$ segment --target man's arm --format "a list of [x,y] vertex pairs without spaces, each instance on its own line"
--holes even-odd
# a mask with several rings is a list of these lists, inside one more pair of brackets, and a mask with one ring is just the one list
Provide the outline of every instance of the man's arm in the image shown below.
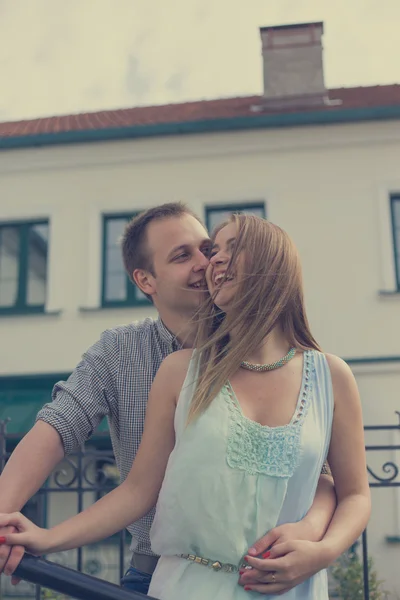
[[299,523],[304,525],[304,537],[297,539],[303,539],[311,541],[320,541],[323,537],[328,528],[337,506],[337,500],[333,478],[331,474],[325,473],[320,475],[315,497],[312,505],[305,517]]
[[[58,432],[50,425],[39,420],[17,446],[7,463],[0,477],[0,513],[19,511],[43,484],[56,466],[64,456],[64,448]],[[0,571],[9,574],[13,572],[24,554],[24,548],[20,546],[10,547],[3,544],[0,548]],[[14,528],[0,528],[0,536],[14,531]]]
[[[115,332],[106,330],[99,341],[87,351],[67,382],[59,382],[53,389],[53,402],[44,406],[38,415],[38,420],[32,429],[20,442],[9,459],[0,479],[0,512],[18,512],[35,492],[40,488],[56,466],[65,455],[72,452],[89,438],[103,417],[110,412],[109,403],[116,401],[115,384],[115,377],[118,367],[118,350]],[[10,555],[10,548],[0,544],[0,570],[7,574],[13,571],[19,563],[23,553],[21,548],[13,549]],[[0,531],[0,536],[11,531]]]
[[19,511],[44,483],[55,467],[64,458],[64,448],[58,432],[50,425],[39,420],[17,446],[8,461],[0,477],[0,512],[5,513]]
[[[306,515],[301,521],[294,523],[286,523],[278,526],[270,530],[266,535],[261,538],[248,550],[248,554],[252,556],[259,556],[266,552],[269,548],[275,544],[291,540],[299,540],[320,541],[323,537],[329,525],[337,505],[335,489],[332,476],[325,473],[320,476],[314,500],[310,509]],[[252,573],[253,577],[257,574]]]
[[115,330],[108,330],[103,333],[100,339],[84,353],[82,359],[66,382],[61,381],[54,386],[51,403],[45,405],[38,414],[37,419],[45,422],[52,426],[60,435],[63,445],[65,454],[70,454],[83,445],[92,435],[104,416],[110,414],[110,407],[118,401],[116,385],[116,379],[119,369],[120,350]]
[[[286,523],[272,529],[249,549],[248,554],[255,557],[260,556],[268,560],[268,549],[286,542],[298,540],[307,540],[313,542],[318,542],[323,539],[337,506],[336,494],[332,476],[328,474],[331,470],[324,465],[323,473],[320,477],[312,506],[306,515],[301,521],[294,523]],[[265,560],[266,570],[259,568],[253,568],[242,573],[238,583],[243,586],[264,584],[269,581],[270,573],[269,561]],[[314,566],[305,555],[297,563],[292,566],[293,573],[296,569],[296,575],[300,570],[306,579],[309,569]]]

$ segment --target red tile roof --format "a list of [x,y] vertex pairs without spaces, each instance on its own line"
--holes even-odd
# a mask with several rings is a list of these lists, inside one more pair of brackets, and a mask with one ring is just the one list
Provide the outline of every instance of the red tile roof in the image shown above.
[[0,138],[14,138],[44,134],[54,134],[65,132],[96,130],[147,126],[164,124],[196,122],[228,119],[240,117],[255,117],[260,114],[269,115],[315,111],[329,112],[350,109],[395,106],[400,106],[400,84],[377,86],[333,89],[329,90],[329,101],[337,100],[341,101],[321,107],[314,107],[279,111],[273,110],[253,111],[252,107],[262,104],[262,97],[256,96],[198,101],[158,106],[148,106],[62,116],[58,116],[19,121],[0,123]]

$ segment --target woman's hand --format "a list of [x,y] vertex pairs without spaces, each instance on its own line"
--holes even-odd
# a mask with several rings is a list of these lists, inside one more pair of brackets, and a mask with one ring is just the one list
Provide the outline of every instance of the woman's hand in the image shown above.
[[[314,544],[304,544],[304,552],[294,550],[298,541],[317,541],[318,537],[315,533],[311,525],[306,518],[298,522],[282,524],[272,529],[248,550],[248,557],[255,557],[255,561],[247,561],[252,568],[243,571],[239,579],[239,586],[252,586],[251,590],[263,593],[282,593],[313,575],[321,566],[321,555],[314,552],[315,548]],[[285,550],[288,555],[286,560],[278,561],[278,569],[283,569],[272,578],[271,569],[271,559],[283,558]],[[273,592],[271,592],[271,584],[274,578],[278,583],[278,577],[280,582],[273,586]]]
[[249,591],[254,591],[266,595],[279,595],[284,593],[308,579],[316,573],[329,565],[331,561],[328,551],[322,546],[321,542],[312,542],[304,540],[293,540],[276,544],[262,556],[266,558],[257,558],[247,555],[245,560],[251,569],[246,569],[240,572],[239,584]]
[[0,537],[0,544],[6,544],[10,546],[18,545],[24,547],[29,553],[38,555],[45,553],[50,547],[50,531],[37,526],[20,513],[13,513],[9,514],[0,514],[0,527],[13,526],[19,531],[16,533],[10,533]]

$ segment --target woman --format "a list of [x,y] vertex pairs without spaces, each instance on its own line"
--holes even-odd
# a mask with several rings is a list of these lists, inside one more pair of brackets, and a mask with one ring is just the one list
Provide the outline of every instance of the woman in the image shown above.
[[92,543],[109,536],[146,514],[159,498],[151,535],[153,550],[161,556],[148,593],[163,600],[241,600],[261,589],[258,585],[238,587],[238,572],[258,565],[257,559],[246,554],[252,543],[277,524],[302,519],[311,506],[322,465],[327,457],[334,476],[338,505],[323,541],[275,545],[272,550],[267,595],[281,592],[285,565],[283,557],[292,551],[307,552],[322,571],[280,596],[289,600],[328,600],[325,568],[358,538],[368,521],[370,501],[366,470],[361,408],[356,385],[349,368],[337,357],[322,354],[310,331],[304,308],[300,263],[294,244],[280,228],[254,216],[235,216],[217,231],[206,277],[211,299],[199,311],[199,333],[195,351],[184,350],[168,356],[158,371],[150,394],[142,443],[128,478],[115,490],[83,512],[49,530],[38,528],[21,515],[1,515],[0,525],[14,524],[21,531],[0,540],[9,544],[21,544],[34,553],[50,553]]

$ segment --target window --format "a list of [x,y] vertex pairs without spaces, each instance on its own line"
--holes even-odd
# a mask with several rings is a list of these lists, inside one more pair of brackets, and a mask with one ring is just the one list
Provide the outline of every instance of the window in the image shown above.
[[99,453],[99,457],[95,466],[96,480],[96,501],[100,499],[118,486],[120,482],[120,474],[115,462],[114,458],[107,457],[103,458]]
[[230,215],[234,213],[251,214],[264,218],[266,217],[265,205],[264,202],[258,202],[256,203],[246,203],[235,205],[219,205],[206,207],[206,225],[209,232],[211,233],[215,227],[230,217]]
[[394,257],[395,261],[396,277],[396,286],[398,291],[400,291],[400,195],[391,197],[391,213],[392,219],[393,237]]
[[150,304],[145,295],[134,285],[130,281],[124,269],[120,242],[125,226],[134,215],[128,214],[120,214],[118,215],[104,215],[103,220],[103,272],[102,295],[102,306],[107,307],[114,307],[138,305]]
[[34,222],[0,223],[0,312],[4,313],[27,312],[43,312],[45,307],[47,282],[47,270],[49,226],[47,221]]

